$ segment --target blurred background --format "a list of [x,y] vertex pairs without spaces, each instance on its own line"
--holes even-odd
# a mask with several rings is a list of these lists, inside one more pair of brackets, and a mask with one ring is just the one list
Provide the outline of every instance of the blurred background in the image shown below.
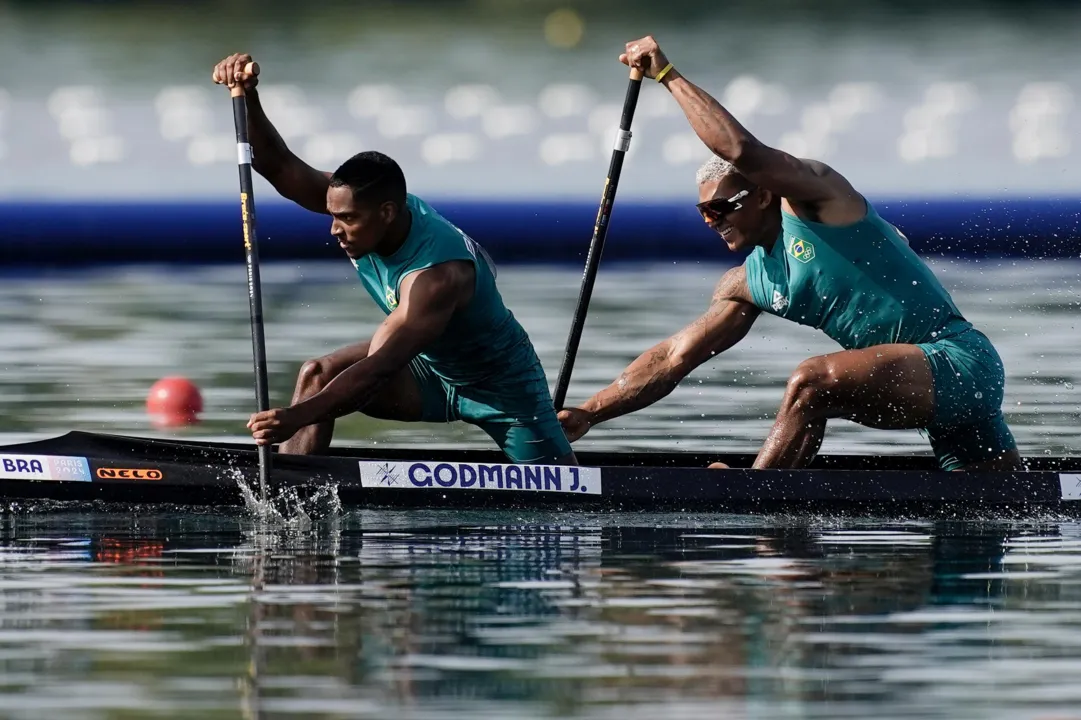
[[[362,148],[383,150],[401,162],[411,187],[489,248],[503,267],[501,282],[515,313],[527,317],[553,383],[620,111],[628,71],[616,59],[626,42],[651,32],[683,73],[715,95],[762,141],[833,164],[903,229],[953,291],[969,293],[965,312],[1004,322],[984,329],[1027,359],[1010,368],[1012,413],[1057,410],[1053,447],[1073,447],[1077,415],[1073,363],[1039,366],[1067,353],[1076,333],[1081,167],[1078,163],[1081,7],[1075,2],[762,0],[721,3],[621,0],[416,0],[397,2],[191,0],[184,2],[0,0],[0,261],[5,267],[8,427],[43,395],[26,391],[25,377],[38,378],[65,410],[50,409],[50,427],[144,429],[137,407],[148,383],[167,370],[196,375],[225,394],[209,398],[211,429],[234,430],[247,408],[246,318],[233,131],[227,92],[209,81],[213,64],[231,52],[249,51],[262,65],[260,91],[270,116],[293,150],[328,171]],[[571,395],[580,398],[615,376],[627,360],[701,310],[722,265],[734,262],[694,213],[694,170],[708,156],[668,93],[647,81],[641,95],[602,268],[602,287],[635,292],[616,303],[600,293],[592,318],[608,335],[587,332]],[[371,330],[378,318],[353,282],[322,217],[293,208],[257,178],[256,201],[264,259],[272,265],[266,294],[277,398],[285,400],[298,362]],[[831,349],[801,329],[761,322],[775,370],[764,374],[736,355],[726,373],[702,369],[701,379],[716,386],[709,407],[689,414],[674,400],[670,419],[641,414],[596,442],[622,443],[635,426],[652,442],[688,433],[723,445],[731,436],[720,421],[741,421],[740,450],[763,434],[786,374],[810,350]],[[765,392],[753,402],[724,395],[756,372]],[[846,448],[884,451],[880,436],[857,431]],[[177,333],[222,335],[234,344],[177,342]],[[180,307],[202,313],[180,329],[173,321]],[[1026,447],[1041,453],[1050,440],[1025,434]],[[93,369],[78,345],[89,337],[95,344]],[[110,411],[86,397],[121,398]],[[1028,404],[1036,391],[1052,393],[1034,410]],[[153,293],[175,299],[151,312]],[[120,367],[103,386],[100,365]],[[624,345],[597,361],[605,341]]]
[[[1074,161],[1080,64],[1074,38],[1081,7],[1065,1],[862,2],[771,0],[726,3],[617,1],[457,0],[394,2],[182,2],[3,0],[0,4],[0,232],[5,262],[48,262],[51,251],[35,245],[39,226],[55,226],[51,203],[66,204],[65,236],[79,239],[67,259],[159,257],[217,259],[235,227],[231,203],[236,190],[234,138],[226,92],[209,81],[212,65],[233,51],[249,51],[263,66],[261,92],[272,119],[292,148],[315,166],[330,170],[359,149],[378,148],[402,163],[413,190],[436,202],[503,260],[578,258],[590,232],[628,76],[616,58],[626,42],[652,32],[682,71],[721,100],[763,141],[834,165],[899,221],[918,247],[928,252],[1078,255],[1076,188],[1081,187],[1081,165]],[[666,252],[696,258],[715,244],[691,208],[694,170],[707,154],[667,91],[649,82],[643,90],[618,200],[613,258],[656,256],[661,234]],[[330,256],[322,219],[278,205],[272,189],[259,183],[268,257]],[[1001,229],[974,249],[968,232],[983,221]],[[158,242],[142,237],[152,201],[157,222]],[[519,241],[505,227],[528,215],[532,220]],[[204,203],[193,215],[176,203]]]
[[[1071,160],[1078,121],[1073,109],[1081,65],[1075,45],[1081,7],[1063,0],[935,2],[875,0],[866,2],[770,0],[718,4],[686,1],[590,0],[574,3],[539,0],[413,0],[402,2],[189,1],[185,2],[6,0],[0,4],[0,74],[4,164],[0,192],[14,198],[215,198],[234,189],[232,139],[226,92],[208,81],[215,61],[234,51],[248,51],[263,65],[263,94],[273,119],[293,148],[314,164],[331,169],[359,148],[380,148],[399,159],[418,192],[453,197],[599,195],[627,75],[616,59],[625,42],[652,32],[682,72],[721,99],[763,141],[834,163],[867,192],[884,197],[952,195],[1022,196],[1072,192],[1081,182],[1081,169]],[[642,95],[623,198],[689,198],[694,169],[705,155],[674,102],[658,86],[647,86]]]

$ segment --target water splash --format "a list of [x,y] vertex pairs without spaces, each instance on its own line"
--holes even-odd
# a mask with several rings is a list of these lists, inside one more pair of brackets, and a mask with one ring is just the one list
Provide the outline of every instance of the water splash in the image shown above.
[[338,518],[342,512],[337,483],[313,483],[301,486],[290,486],[282,488],[269,488],[267,498],[263,500],[238,470],[233,470],[232,478],[240,491],[248,516],[262,524],[299,530],[309,530],[315,521]]

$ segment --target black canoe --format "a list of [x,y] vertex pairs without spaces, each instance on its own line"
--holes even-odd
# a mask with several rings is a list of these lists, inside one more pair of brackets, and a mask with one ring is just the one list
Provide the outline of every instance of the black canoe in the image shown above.
[[[746,469],[754,456],[640,452],[604,453],[578,451],[581,468],[509,465],[498,451],[335,448],[325,456],[273,456],[272,489],[275,494],[289,487],[303,494],[332,483],[343,506],[395,507],[556,508],[567,510],[646,510],[758,512],[830,512],[855,515],[886,515],[904,513],[999,516],[1036,513],[1081,516],[1081,458],[1043,457],[1027,459],[1027,471],[1011,473],[951,473],[938,470],[930,457],[821,455],[812,468],[799,470],[708,470],[705,466],[716,459]],[[238,478],[254,487],[258,460],[254,445],[176,441],[80,432],[72,432],[59,437],[0,447],[0,497],[6,501],[39,499],[174,504],[230,505],[242,502]]]

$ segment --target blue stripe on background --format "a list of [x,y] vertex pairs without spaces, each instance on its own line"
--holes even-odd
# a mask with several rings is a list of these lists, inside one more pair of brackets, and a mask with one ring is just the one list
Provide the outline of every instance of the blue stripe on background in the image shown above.
[[[126,262],[234,262],[243,260],[239,202],[19,202],[0,202],[0,264],[62,266]],[[1081,253],[1081,197],[1025,199],[972,199],[874,200],[883,217],[900,227],[920,254],[971,257],[1080,257]],[[583,262],[598,210],[595,203],[583,201],[550,201],[443,200],[433,196],[432,206],[486,247],[497,262]],[[605,261],[698,259],[712,261],[732,259],[717,236],[703,224],[691,202],[644,203],[617,199],[604,252]],[[329,219],[276,199],[256,204],[261,257],[265,260],[341,259],[342,253],[329,234]]]

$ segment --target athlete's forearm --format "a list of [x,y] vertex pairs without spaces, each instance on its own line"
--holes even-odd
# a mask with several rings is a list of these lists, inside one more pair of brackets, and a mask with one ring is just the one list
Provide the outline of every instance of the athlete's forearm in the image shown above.
[[287,166],[296,157],[288,148],[284,140],[270,121],[262,107],[257,89],[248,90],[246,99],[249,142],[252,147],[252,166],[254,170],[272,182]]
[[687,374],[687,368],[672,356],[672,345],[670,341],[665,341],[652,348],[630,364],[616,381],[590,398],[582,407],[591,414],[594,425],[644,408],[660,400],[672,392]]
[[703,143],[716,155],[732,163],[738,169],[749,160],[747,150],[753,150],[759,144],[755,137],[747,130],[714,98],[673,69],[662,81],[683,110],[692,128]]
[[319,392],[307,399],[293,406],[293,410],[297,411],[302,425],[310,425],[335,419],[362,409],[369,403],[394,373],[394,369],[376,357],[370,356],[345,369]]

